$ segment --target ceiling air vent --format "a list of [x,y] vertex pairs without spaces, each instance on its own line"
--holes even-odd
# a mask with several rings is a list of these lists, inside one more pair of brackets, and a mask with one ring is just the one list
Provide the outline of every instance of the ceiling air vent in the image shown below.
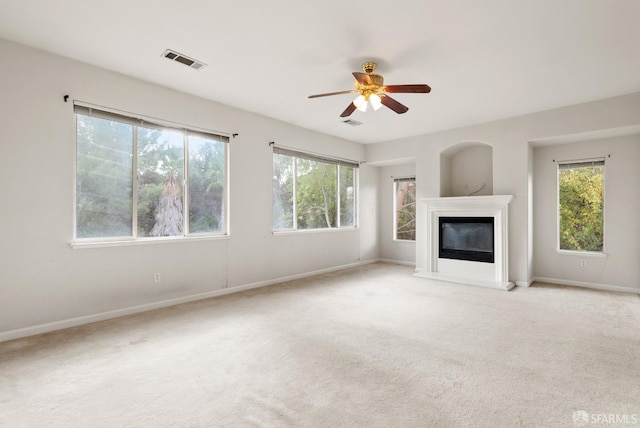
[[166,58],[178,62],[187,66],[198,70],[206,66],[206,64],[197,60],[188,57],[173,50],[168,49],[162,54]]
[[362,125],[362,123],[352,119],[347,119],[342,122],[351,126],[358,126]]

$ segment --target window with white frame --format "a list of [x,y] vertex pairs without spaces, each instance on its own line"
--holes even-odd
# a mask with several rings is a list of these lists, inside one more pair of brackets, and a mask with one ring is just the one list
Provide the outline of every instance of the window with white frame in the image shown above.
[[228,137],[165,124],[82,105],[75,105],[76,131],[76,201],[75,241],[114,241],[202,235],[220,235],[226,233],[225,221],[226,163]]
[[357,200],[356,196],[358,163],[310,154],[274,146],[273,151],[273,181],[272,185],[273,205],[273,231],[355,227],[357,219]]
[[394,240],[400,240],[416,241],[416,182],[415,177],[405,177],[403,178],[394,178]]
[[597,159],[584,161],[558,162],[558,211],[559,215],[558,224],[558,243],[560,250],[590,252],[602,252],[604,248],[604,159]]

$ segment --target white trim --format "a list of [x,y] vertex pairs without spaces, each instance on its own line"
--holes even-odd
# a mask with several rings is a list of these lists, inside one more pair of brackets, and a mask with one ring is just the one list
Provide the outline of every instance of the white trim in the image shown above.
[[223,208],[222,213],[223,217],[224,231],[225,235],[228,236],[231,234],[231,200],[230,196],[231,176],[231,172],[230,151],[233,150],[231,144],[226,144],[224,152],[224,169],[223,173],[224,179],[223,192],[222,196],[223,200]]
[[[77,198],[78,190],[78,126],[77,117],[86,113],[77,111],[76,106],[80,106],[93,109],[92,105],[74,99],[74,129],[75,135],[73,194],[73,239],[70,245],[74,248],[129,245],[133,242],[142,241],[146,244],[149,237],[139,238],[138,233],[138,210],[137,206],[138,196],[138,177],[139,159],[138,154],[139,127],[149,127],[144,123],[137,123],[138,120],[146,120],[141,116],[97,106],[94,110],[117,114],[123,118],[112,118],[113,121],[130,125],[132,129],[131,141],[132,145],[131,158],[132,173],[131,180],[132,189],[131,196],[131,236],[111,236],[96,238],[78,238]],[[219,134],[177,124],[173,126],[167,122],[155,123],[151,122],[154,126],[158,125],[160,130],[182,134],[183,162],[182,160],[183,174],[182,186],[183,190],[182,207],[184,213],[188,213],[190,195],[189,190],[190,163],[189,152],[191,135],[209,139],[217,143],[222,143],[224,148],[223,179],[222,212],[225,228],[224,232],[200,233],[194,235],[219,238],[229,233],[230,216],[229,199],[229,144],[230,138],[228,134]],[[183,235],[167,238],[194,238],[189,233],[189,216],[183,215]],[[150,239],[161,241],[166,237],[154,237]],[[217,136],[227,140],[221,141]]]
[[530,280],[522,281],[515,281],[516,286],[523,287],[529,287],[533,284],[534,280],[532,279],[528,279]]
[[[508,204],[513,200],[513,195],[491,195],[483,196],[428,198],[421,199],[426,209],[427,224],[421,235],[427,243],[425,263],[426,267],[424,272],[415,273],[416,276],[453,282],[489,286],[494,285],[496,289],[509,290],[515,285],[508,280]],[[439,258],[439,217],[494,217],[494,263],[485,263],[443,259]]]
[[275,236],[293,235],[300,234],[310,234],[328,232],[333,232],[356,231],[360,228],[356,226],[346,226],[344,227],[319,228],[311,229],[293,229],[273,230],[272,233]]
[[416,263],[414,262],[398,260],[390,259],[378,259],[379,262],[383,262],[388,263],[400,265],[416,267]]
[[608,253],[603,252],[589,251],[567,250],[560,249],[556,249],[557,254],[562,255],[574,256],[585,257],[606,258]]
[[[417,183],[416,176],[414,173],[413,175],[404,177],[397,177],[391,176],[392,180],[392,222],[393,220],[392,229],[392,242],[411,242],[415,244],[417,238],[417,232],[416,234],[416,239],[411,240],[405,239],[397,239],[398,213],[396,205],[397,201],[397,197],[398,185],[399,182],[413,182],[414,188],[417,189]],[[417,193],[413,195],[415,199],[414,204],[417,210],[417,201],[418,203]],[[416,233],[417,231],[417,214],[416,216],[414,228],[416,228]]]
[[194,241],[219,240],[231,239],[230,235],[226,234],[222,234],[218,235],[196,235],[169,237],[140,238],[136,239],[108,240],[92,240],[69,242],[72,249],[83,249],[109,247],[115,247],[141,245],[149,245],[173,243],[180,243]]
[[560,254],[583,255],[587,254],[592,256],[601,257],[606,257],[606,247],[607,249],[606,238],[607,234],[606,229],[606,193],[607,195],[606,188],[607,185],[605,164],[602,165],[603,169],[602,209],[602,232],[603,246],[602,251],[595,252],[591,251],[565,250],[560,248],[560,223],[561,219],[560,208],[560,165],[575,163],[583,163],[597,161],[606,162],[605,156],[601,158],[588,159],[571,161],[557,161],[556,170],[556,183],[555,187],[556,193],[556,197],[555,201],[556,207],[556,252]]
[[135,306],[84,316],[6,331],[0,333],[0,342],[12,340],[35,335],[82,325],[111,319],[190,302],[234,293],[267,286],[349,268],[375,263],[378,259],[362,261],[284,277],[227,288],[218,289],[213,291]]
[[[131,200],[131,231],[132,239],[137,240],[138,238],[138,192],[139,176],[138,172],[139,164],[138,165],[139,157],[138,150],[139,126],[131,126],[132,132],[132,144],[131,183],[132,187]],[[77,235],[78,224],[74,223],[74,230]],[[77,174],[76,176],[76,185],[75,192],[78,193],[77,180]],[[187,176],[188,172],[183,170],[183,177]],[[184,223],[184,219],[189,217],[183,215],[183,225]],[[183,167],[185,166],[185,162],[183,158]],[[74,242],[78,242],[77,236]],[[76,137],[78,132],[76,128]],[[104,239],[109,237],[100,237]],[[75,210],[79,207],[76,205]],[[184,204],[183,206],[183,214],[184,212]]]
[[636,294],[640,295],[640,288],[635,288],[603,284],[561,279],[545,277],[534,277],[531,282],[540,282],[559,285],[570,286],[574,286],[592,289],[616,292],[620,292],[627,293]]
[[452,283],[477,286],[499,290],[510,291],[514,286],[514,282],[504,281],[485,280],[476,278],[458,277],[452,276],[448,274],[443,275],[438,272],[423,272],[415,273],[414,276],[429,279]]

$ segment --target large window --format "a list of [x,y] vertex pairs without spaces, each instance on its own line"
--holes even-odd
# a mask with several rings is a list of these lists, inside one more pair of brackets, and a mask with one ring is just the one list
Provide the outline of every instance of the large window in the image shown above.
[[354,162],[332,159],[282,148],[274,146],[273,153],[273,230],[284,230],[356,227],[356,196],[358,164]]
[[568,162],[559,162],[558,167],[559,227],[559,250],[602,252],[604,247],[604,159],[590,161]]
[[405,178],[394,178],[394,239],[399,240],[406,240],[415,241],[416,237],[416,184],[415,177],[409,177]]
[[225,234],[225,224],[226,137],[218,135],[160,125],[136,118],[83,106],[75,105],[77,141],[76,166],[76,217],[75,234],[76,240],[113,240],[185,236],[199,234]]

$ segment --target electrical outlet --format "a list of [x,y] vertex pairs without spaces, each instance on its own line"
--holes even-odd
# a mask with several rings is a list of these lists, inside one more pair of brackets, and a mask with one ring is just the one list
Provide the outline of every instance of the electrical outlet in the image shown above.
[[157,283],[161,281],[161,273],[157,272],[159,273],[154,273],[153,278],[154,283]]
[[583,267],[587,267],[587,260],[585,259],[580,259],[580,266]]

